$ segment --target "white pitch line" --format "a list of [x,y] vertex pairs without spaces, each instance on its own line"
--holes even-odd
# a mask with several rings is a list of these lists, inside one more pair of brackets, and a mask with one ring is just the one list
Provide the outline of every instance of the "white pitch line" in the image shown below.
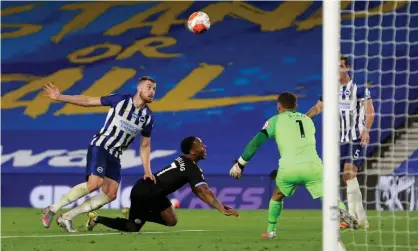
[[66,234],[48,235],[32,235],[14,236],[1,236],[1,239],[16,238],[45,238],[64,237],[73,237],[92,236],[96,236],[115,235],[121,235],[121,233],[96,233],[92,234]]
[[34,235],[14,236],[1,236],[1,239],[20,238],[47,238],[68,237],[77,237],[94,236],[98,236],[117,235],[138,234],[169,234],[174,233],[195,232],[207,232],[212,230],[175,230],[177,231],[173,231],[147,232],[142,232],[134,233],[124,232],[104,233],[89,233],[71,234],[67,234],[47,235]]

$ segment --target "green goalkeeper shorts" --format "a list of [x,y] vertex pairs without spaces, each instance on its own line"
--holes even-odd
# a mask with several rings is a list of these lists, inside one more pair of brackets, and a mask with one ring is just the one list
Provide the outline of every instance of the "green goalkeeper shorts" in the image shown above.
[[311,162],[301,163],[297,164],[297,166],[281,165],[277,173],[276,182],[277,186],[283,194],[287,197],[293,195],[298,185],[304,185],[314,199],[322,197],[323,191],[322,192],[323,184],[323,175],[322,173],[323,169],[322,164]]

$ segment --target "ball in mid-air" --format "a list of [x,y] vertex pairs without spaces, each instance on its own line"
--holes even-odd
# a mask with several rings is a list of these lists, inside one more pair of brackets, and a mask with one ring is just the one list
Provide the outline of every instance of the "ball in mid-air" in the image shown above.
[[180,202],[176,199],[174,198],[170,200],[171,203],[173,208],[180,208]]
[[210,19],[208,15],[206,13],[202,12],[193,12],[195,13],[191,14],[188,20],[188,29],[192,32],[196,34],[202,34],[210,29]]

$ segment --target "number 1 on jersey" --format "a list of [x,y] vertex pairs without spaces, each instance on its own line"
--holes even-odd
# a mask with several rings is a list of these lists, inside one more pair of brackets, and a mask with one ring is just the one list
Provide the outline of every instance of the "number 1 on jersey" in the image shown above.
[[301,136],[301,138],[305,138],[305,133],[302,121],[300,120],[296,120],[296,123],[300,124],[299,125],[300,132]]

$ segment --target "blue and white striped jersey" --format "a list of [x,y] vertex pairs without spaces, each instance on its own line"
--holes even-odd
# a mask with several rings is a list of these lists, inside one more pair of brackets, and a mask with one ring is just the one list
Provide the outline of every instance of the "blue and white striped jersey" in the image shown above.
[[[370,99],[371,95],[369,90],[366,85],[359,86],[351,80],[351,81],[344,86],[340,85],[339,97],[340,133],[340,142],[349,142],[360,138],[360,133],[364,130],[365,126],[365,110],[364,101]],[[322,97],[320,99],[322,102]]]
[[93,138],[90,145],[104,147],[112,155],[119,158],[123,152],[127,149],[139,132],[145,137],[151,137],[151,135],[154,123],[151,110],[146,106],[142,109],[135,107],[133,101],[134,95],[122,95],[114,94],[107,96],[101,97],[101,101],[102,105],[111,107],[109,111],[104,125],[100,131]]

